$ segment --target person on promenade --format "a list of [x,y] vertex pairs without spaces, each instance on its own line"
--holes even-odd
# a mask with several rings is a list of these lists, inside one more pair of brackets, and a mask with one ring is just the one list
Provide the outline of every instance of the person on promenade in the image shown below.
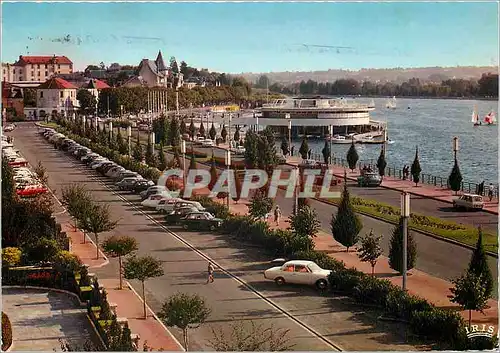
[[491,183],[490,182],[488,189],[488,193],[489,201],[491,202],[493,197],[494,191],[494,185]]
[[214,282],[214,277],[213,275],[214,271],[214,267],[212,263],[210,261],[208,264],[208,275],[207,284],[210,283]]
[[480,195],[483,195],[484,193],[484,187],[485,181],[483,180],[479,185],[479,189],[478,192],[479,190],[478,194]]
[[406,180],[406,163],[403,167],[402,172],[402,179],[405,180]]
[[278,205],[275,207],[274,214],[274,220],[277,226],[278,224],[279,226],[279,223],[281,215],[281,211]]
[[296,146],[292,145],[291,148],[290,156],[292,157],[294,155],[294,151],[295,147]]

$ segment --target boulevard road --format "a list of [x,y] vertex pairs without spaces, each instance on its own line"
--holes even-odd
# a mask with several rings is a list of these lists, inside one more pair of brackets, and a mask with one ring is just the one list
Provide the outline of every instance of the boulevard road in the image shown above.
[[[120,220],[119,225],[114,231],[101,235],[101,241],[108,235],[117,234],[133,236],[140,242],[139,255],[149,254],[158,257],[164,264],[165,275],[146,282],[148,304],[158,313],[161,304],[168,296],[178,292],[198,293],[205,298],[212,311],[209,321],[198,329],[190,331],[191,350],[210,350],[209,341],[212,337],[211,327],[227,330],[234,321],[246,321],[253,320],[257,323],[287,329],[295,350],[333,350],[334,346],[325,342],[330,341],[345,350],[411,350],[416,348],[402,343],[404,334],[400,325],[385,323],[375,320],[377,314],[368,313],[351,305],[346,298],[330,298],[321,296],[312,289],[300,287],[289,287],[277,288],[274,283],[263,281],[262,270],[269,267],[270,258],[263,255],[257,249],[230,241],[225,237],[216,234],[175,231],[176,234],[169,232],[157,221],[158,217],[144,211],[131,202],[138,201],[138,196],[120,194],[110,191],[107,180],[88,170],[62,152],[57,150],[37,135],[36,128],[29,128],[33,124],[22,124],[13,133],[15,145],[33,166],[42,161],[49,175],[49,187],[60,197],[62,188],[69,183],[84,183],[93,194],[95,199],[109,204],[114,218]],[[95,271],[100,278],[117,278],[117,262],[111,258],[111,264]],[[224,270],[217,270],[215,283],[206,284],[206,270],[208,257]],[[134,288],[140,291],[140,284],[133,282]],[[172,329],[173,334],[180,338],[180,332]]]

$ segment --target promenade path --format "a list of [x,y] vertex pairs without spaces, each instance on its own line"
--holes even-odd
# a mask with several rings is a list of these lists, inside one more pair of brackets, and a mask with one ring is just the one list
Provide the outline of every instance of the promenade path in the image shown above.
[[86,309],[79,306],[78,300],[68,294],[44,289],[28,289],[9,287],[3,287],[2,292],[2,310],[8,315],[12,325],[13,339],[12,351],[61,351],[59,338],[73,345],[81,346],[89,339],[94,336],[92,327],[86,315]]
[[[451,282],[432,276],[424,272],[412,268],[408,277],[407,288],[410,293],[418,296],[424,298],[438,307],[454,310],[460,310],[463,317],[468,321],[468,311],[462,311],[457,304],[451,303],[448,297],[451,293],[450,290],[453,286]],[[364,263],[360,261],[354,248],[347,253],[344,246],[334,240],[331,234],[320,231],[314,240],[317,250],[326,252],[331,257],[344,262],[348,268],[353,267],[365,273],[371,273],[371,267],[369,263]],[[489,308],[484,311],[484,314],[477,312],[472,313],[472,323],[483,324],[498,325],[498,301],[491,299],[488,303]],[[395,271],[390,268],[387,257],[381,255],[375,268],[375,276],[386,279],[397,285],[402,285],[402,277]],[[248,207],[246,202],[241,201],[237,204],[231,201],[230,208],[232,213],[243,215],[248,215]],[[276,225],[273,220],[269,217],[268,222],[271,228],[278,228],[285,229],[289,228],[288,215],[284,214],[280,221],[279,225]]]

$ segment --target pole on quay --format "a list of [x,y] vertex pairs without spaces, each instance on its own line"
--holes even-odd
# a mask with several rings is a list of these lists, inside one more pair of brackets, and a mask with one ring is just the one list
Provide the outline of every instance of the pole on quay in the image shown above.
[[184,189],[186,186],[186,141],[184,140],[182,140],[181,145],[181,152],[183,156],[183,181]]
[[402,243],[403,251],[403,257],[402,272],[403,277],[402,288],[405,292],[407,289],[407,268],[408,246],[408,220],[410,216],[410,194],[404,191],[401,195],[401,214],[403,221],[403,245]]
[[231,162],[231,152],[229,148],[227,151],[226,149],[226,157],[227,175],[227,207],[229,211],[230,203],[230,181],[229,174]]

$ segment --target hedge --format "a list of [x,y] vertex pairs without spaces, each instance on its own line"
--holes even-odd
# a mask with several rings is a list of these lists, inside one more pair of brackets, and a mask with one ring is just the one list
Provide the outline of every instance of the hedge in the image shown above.
[[[475,246],[478,236],[477,229],[472,227],[452,222],[448,222],[435,217],[411,213],[409,227],[415,229],[429,232],[445,238],[449,238],[471,246]],[[351,199],[354,210],[362,212],[386,219],[393,222],[397,222],[400,216],[400,212],[399,208],[372,200],[368,200],[357,197],[352,197]],[[483,241],[486,250],[497,253],[498,249],[498,236],[483,231]],[[328,202],[338,205],[340,200],[331,198]]]
[[50,266],[43,267],[29,266],[24,266],[22,267],[16,267],[4,268],[2,271],[2,281],[3,285],[33,286],[42,287],[55,288],[67,290],[78,295],[75,279],[71,274],[64,274]]
[[2,343],[1,347],[3,352],[4,352],[11,347],[13,339],[12,334],[12,328],[11,323],[7,315],[2,311]]

